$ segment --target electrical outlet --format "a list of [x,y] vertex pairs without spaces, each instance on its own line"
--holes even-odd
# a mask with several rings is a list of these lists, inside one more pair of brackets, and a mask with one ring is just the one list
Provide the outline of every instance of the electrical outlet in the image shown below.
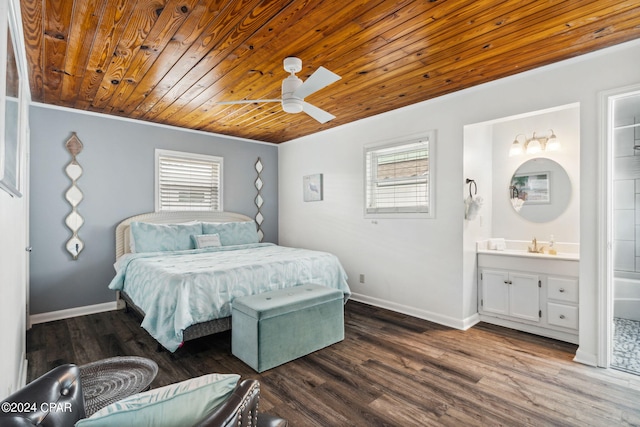
[[363,284],[365,283],[365,276],[364,274],[360,274],[359,278],[359,282]]

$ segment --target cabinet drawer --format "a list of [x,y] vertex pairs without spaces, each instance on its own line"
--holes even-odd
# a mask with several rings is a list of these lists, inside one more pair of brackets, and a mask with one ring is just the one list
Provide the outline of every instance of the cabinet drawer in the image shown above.
[[547,280],[548,286],[548,299],[552,299],[562,301],[578,303],[578,280],[575,278],[564,278],[549,276]]
[[574,329],[578,329],[578,309],[577,307],[560,304],[551,303],[547,303],[547,322],[552,325]]

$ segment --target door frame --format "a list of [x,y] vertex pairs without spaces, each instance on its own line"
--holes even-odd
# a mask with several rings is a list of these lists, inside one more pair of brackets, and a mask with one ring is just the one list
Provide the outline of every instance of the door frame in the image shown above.
[[640,96],[640,84],[599,92],[599,111],[600,123],[599,166],[598,189],[599,193],[598,232],[598,294],[598,311],[597,365],[608,369],[612,357],[613,343],[613,310],[614,300],[613,277],[613,166],[614,155],[613,151],[614,135],[614,104],[615,100],[631,96]]

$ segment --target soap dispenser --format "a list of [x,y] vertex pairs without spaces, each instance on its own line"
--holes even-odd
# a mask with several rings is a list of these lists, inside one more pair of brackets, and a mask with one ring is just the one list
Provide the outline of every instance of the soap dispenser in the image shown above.
[[551,255],[556,255],[557,253],[557,251],[554,246],[555,243],[553,234],[552,236],[551,234],[549,241],[549,245],[548,254]]

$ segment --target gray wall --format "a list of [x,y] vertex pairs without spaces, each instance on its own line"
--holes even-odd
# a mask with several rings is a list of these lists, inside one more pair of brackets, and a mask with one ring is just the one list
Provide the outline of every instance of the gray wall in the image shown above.
[[[276,145],[263,144],[136,122],[35,105],[31,107],[30,244],[33,249],[30,259],[30,312],[36,314],[114,301],[115,293],[106,287],[114,275],[115,227],[118,222],[133,215],[154,211],[154,149],[159,148],[220,156],[224,158],[224,210],[242,213],[251,217],[257,212],[253,201],[257,193],[252,182],[257,178],[253,163],[261,156],[264,167],[262,177],[264,184],[262,192],[265,202],[263,206],[265,241],[278,243],[278,149]],[[71,183],[63,171],[71,158],[65,147],[65,142],[75,131],[85,147],[77,158],[84,171],[77,184],[85,196],[77,210],[86,219],[78,234],[86,245],[77,261],[73,261],[64,246],[71,235],[63,220],[71,210],[63,195]]]

